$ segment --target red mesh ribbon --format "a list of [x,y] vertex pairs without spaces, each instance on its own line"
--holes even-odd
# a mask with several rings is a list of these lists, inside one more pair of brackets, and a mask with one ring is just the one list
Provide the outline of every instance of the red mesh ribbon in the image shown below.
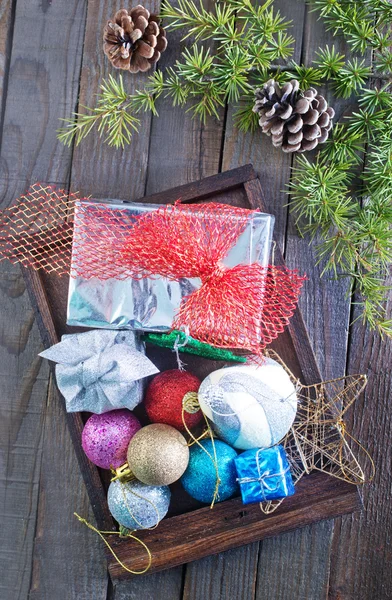
[[59,190],[51,186],[45,186],[37,183],[31,187],[27,193],[19,198],[14,205],[0,212],[0,260],[8,259],[12,262],[61,275],[69,274],[71,260],[73,225],[73,216],[76,196],[63,190]]
[[219,347],[239,348],[258,353],[283,331],[294,311],[304,278],[284,267],[264,267],[256,263],[238,265],[232,268],[226,267],[222,261],[244,231],[252,211],[220,204],[184,206],[178,203],[174,206],[166,206],[138,217],[131,227],[124,211],[111,209],[104,205],[89,205],[78,214],[74,245],[73,266],[74,274],[84,278],[127,278],[165,277],[171,280],[200,277],[202,286],[182,300],[172,328],[187,330],[192,337]]

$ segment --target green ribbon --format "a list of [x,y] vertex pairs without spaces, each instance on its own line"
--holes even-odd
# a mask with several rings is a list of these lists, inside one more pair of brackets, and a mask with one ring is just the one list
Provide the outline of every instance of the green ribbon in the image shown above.
[[143,340],[157,346],[168,348],[174,350],[176,346],[179,351],[200,356],[208,359],[226,361],[245,363],[247,359],[245,356],[240,356],[235,354],[229,350],[214,347],[206,343],[201,342],[187,335],[182,331],[174,330],[169,333],[153,333],[149,332],[142,335]]

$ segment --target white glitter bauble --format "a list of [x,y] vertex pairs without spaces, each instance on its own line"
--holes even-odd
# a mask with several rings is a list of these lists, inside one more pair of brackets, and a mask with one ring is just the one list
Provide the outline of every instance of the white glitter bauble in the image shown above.
[[288,375],[281,365],[268,357],[261,366],[245,365],[235,366],[218,370],[212,373],[202,382],[198,394],[199,403],[204,413],[213,424],[215,430],[220,438],[235,448],[240,449],[266,448],[276,444],[286,435],[294,421],[297,409],[297,397],[295,388]]
[[135,530],[155,527],[166,514],[168,510],[170,501],[171,493],[168,486],[148,486],[136,480],[124,483],[116,480],[110,483],[108,491],[108,502],[109,510],[112,515],[120,524],[129,529]]

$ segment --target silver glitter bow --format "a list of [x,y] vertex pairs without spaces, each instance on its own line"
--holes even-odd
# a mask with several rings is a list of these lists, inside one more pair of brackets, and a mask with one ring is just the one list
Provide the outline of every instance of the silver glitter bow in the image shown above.
[[132,331],[93,330],[83,333],[62,336],[62,341],[41,353],[40,356],[56,362],[56,376],[57,384],[66,401],[66,412],[86,411],[98,414],[121,408],[133,409],[141,402],[143,395],[143,378],[160,372],[144,353],[144,345]]

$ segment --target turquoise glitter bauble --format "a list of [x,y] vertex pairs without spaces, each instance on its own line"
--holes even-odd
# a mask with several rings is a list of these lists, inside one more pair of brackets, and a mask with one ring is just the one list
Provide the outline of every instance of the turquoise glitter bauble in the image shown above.
[[108,502],[109,510],[113,517],[123,526],[131,530],[136,530],[154,527],[167,513],[169,506],[171,494],[168,486],[148,486],[136,480],[124,483],[116,480],[110,484],[108,491]]
[[[200,446],[195,444],[190,449],[189,464],[187,469],[181,479],[181,483],[188,494],[197,500],[204,503],[211,503],[213,499],[216,483],[216,472],[213,461]],[[218,440],[214,440],[215,449],[217,460],[220,482],[216,502],[223,501],[229,498],[238,491],[237,477],[234,460],[237,455],[236,451],[225,443]],[[199,443],[209,452],[210,456],[214,457],[214,449],[211,440],[204,440]]]

